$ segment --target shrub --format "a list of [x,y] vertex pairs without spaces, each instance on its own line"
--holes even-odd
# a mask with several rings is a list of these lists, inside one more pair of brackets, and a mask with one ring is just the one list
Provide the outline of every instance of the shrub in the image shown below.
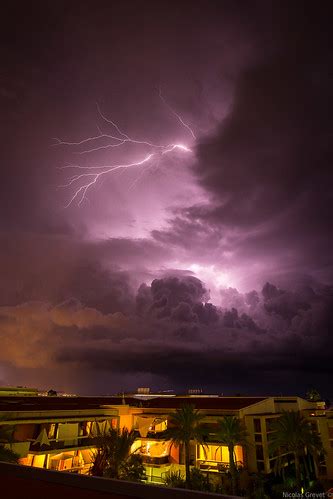
[[171,471],[167,472],[163,480],[164,484],[168,487],[177,488],[185,488],[186,484],[185,479],[182,473],[178,470],[179,471]]
[[139,482],[145,479],[146,475],[144,466],[142,461],[142,457],[137,454],[131,454],[127,460],[120,465],[119,475],[119,479],[136,482]]
[[198,468],[195,467],[191,469],[190,474],[190,481],[189,479],[190,488],[194,490],[205,491],[211,491],[211,487],[209,481],[208,476],[207,476],[201,472]]

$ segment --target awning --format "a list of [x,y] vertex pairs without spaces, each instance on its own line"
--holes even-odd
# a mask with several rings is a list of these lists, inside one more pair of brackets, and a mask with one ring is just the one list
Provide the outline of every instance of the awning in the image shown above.
[[50,446],[50,442],[47,435],[45,428],[40,432],[40,433],[37,438],[33,443],[35,444],[39,443],[42,447],[42,445]]
[[148,434],[149,429],[154,421],[155,421],[155,417],[150,417],[138,416],[137,420],[138,430],[140,434],[140,436],[144,438],[147,437],[147,432]]

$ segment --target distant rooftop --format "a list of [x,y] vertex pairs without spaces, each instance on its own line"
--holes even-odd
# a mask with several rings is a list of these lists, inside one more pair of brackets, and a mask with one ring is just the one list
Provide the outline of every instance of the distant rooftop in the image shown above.
[[171,408],[178,408],[184,405],[191,404],[197,409],[208,409],[231,410],[239,410],[267,399],[267,397],[235,397],[213,396],[194,396],[179,396],[171,398],[157,397],[144,403],[144,407],[173,409]]
[[5,395],[9,396],[8,395],[12,396],[21,395],[28,396],[33,395],[33,396],[38,394],[38,389],[36,388],[31,388],[20,386],[0,386],[0,396]]
[[37,411],[68,410],[72,411],[79,410],[98,409],[104,406],[122,405],[124,404],[136,407],[163,409],[176,409],[184,405],[189,404],[193,405],[198,409],[238,410],[262,401],[268,397],[234,397],[210,396],[206,397],[202,396],[176,396],[168,397],[151,395],[142,398],[121,396],[109,397],[64,397],[52,396],[48,397],[32,396],[18,396],[12,397],[0,396],[0,411]]
[[[28,396],[30,397],[20,396],[11,397],[4,396],[0,396],[0,411],[36,411],[69,410],[71,411],[89,409],[98,409],[106,405],[121,405],[123,401],[122,397],[73,397],[51,396]],[[132,405],[138,405],[138,401],[132,398],[126,400],[126,403]]]

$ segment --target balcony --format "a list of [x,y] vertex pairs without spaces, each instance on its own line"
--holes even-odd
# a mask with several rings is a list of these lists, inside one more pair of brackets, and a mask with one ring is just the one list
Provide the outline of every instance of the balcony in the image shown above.
[[[229,462],[224,462],[209,460],[198,460],[197,463],[199,466],[200,470],[205,471],[213,472],[228,473],[229,471],[229,466],[230,468]],[[244,464],[240,461],[235,462],[237,468],[241,468]]]
[[141,454],[142,460],[143,458],[143,463],[146,464],[157,466],[166,465],[164,464],[169,464],[169,457],[168,455],[155,457],[150,456]]
[[157,432],[153,431],[149,431],[146,438],[158,440],[166,440],[167,434],[167,430],[165,430],[163,431]]
[[96,446],[98,442],[98,437],[80,436],[82,437],[72,437],[65,439],[49,439],[49,444],[45,444],[35,441],[31,441],[30,445],[29,452],[36,453],[44,453],[49,451],[58,450],[74,449],[83,448],[87,447],[87,448]]
[[146,437],[142,437],[140,434],[139,430],[135,429],[137,430],[134,430],[136,438],[138,439],[142,439],[146,438],[152,440],[166,440],[167,432],[167,430],[162,431],[158,432],[154,431],[148,431]]

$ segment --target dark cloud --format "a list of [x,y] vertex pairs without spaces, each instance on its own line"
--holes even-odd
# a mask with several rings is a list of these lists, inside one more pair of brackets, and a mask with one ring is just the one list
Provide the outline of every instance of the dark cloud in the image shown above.
[[183,322],[215,322],[218,318],[217,310],[214,305],[207,303],[209,295],[203,284],[198,278],[191,276],[168,276],[168,277],[153,280],[150,287],[144,284],[140,286],[137,296],[137,309],[139,314],[148,316],[153,316],[159,318],[170,318],[173,320]]
[[214,137],[208,137],[198,148],[198,161],[196,169],[200,183],[214,196],[215,206],[195,206],[186,211],[186,217],[201,224],[205,221],[208,226],[224,228],[225,232],[238,230],[243,233],[241,248],[235,247],[238,259],[254,259],[270,254],[281,269],[284,265],[283,258],[287,255],[290,267],[294,265],[316,272],[324,263],[327,278],[332,264],[330,250],[332,229],[329,214],[332,201],[332,171],[331,167],[332,153],[329,141],[332,131],[330,116],[333,109],[332,91],[328,89],[325,75],[328,68],[324,63],[326,46],[318,53],[320,43],[317,37],[311,47],[309,36],[313,29],[308,19],[304,25],[297,24],[294,29],[299,38],[290,45],[282,43],[271,57],[258,62],[239,76],[231,112]]
[[[108,350],[97,349],[85,350],[80,349],[75,358],[69,350],[60,353],[61,362],[65,365],[69,362],[78,362],[81,366],[113,372],[121,379],[124,373],[132,372],[133,376],[153,374],[164,381],[164,386],[176,386],[183,389],[196,386],[219,392],[233,393],[245,390],[249,393],[261,394],[267,393],[291,393],[304,389],[319,380],[320,389],[330,393],[329,377],[333,374],[329,353],[323,354],[321,348],[325,345],[307,344],[297,336],[287,338],[279,344],[276,339],[265,344],[254,342],[250,351],[239,347],[236,336],[230,337],[225,330],[220,332],[228,336],[222,344],[219,340],[214,348],[208,346],[203,342],[199,343],[195,335],[191,334],[191,342],[187,346],[181,345],[181,340],[164,343],[162,349],[159,343],[153,344],[149,341],[144,344],[129,343],[127,353],[124,348]],[[229,348],[232,341],[236,342],[237,346]]]
[[[3,155],[0,188],[0,330],[3,370],[0,377],[9,383],[36,384],[41,378],[79,392],[125,388],[140,383],[186,387],[193,384],[219,390],[280,392],[283,385],[298,391],[308,382],[327,388],[331,365],[328,353],[332,350],[332,219],[332,107],[331,33],[330,18],[324,4],[317,7],[296,1],[287,6],[278,1],[262,1],[240,6],[228,1],[121,3],[100,2],[97,6],[35,3],[27,6],[8,5],[2,10],[0,91],[2,151]],[[116,130],[96,114],[96,102],[129,136],[159,144],[183,143],[194,152],[187,155],[170,155],[146,169],[124,170],[96,185],[82,205],[65,208],[73,192],[61,186],[69,182],[64,164],[126,164],[147,150],[141,145],[112,148],[86,155],[69,147],[52,146],[54,136],[78,142],[97,133],[96,123],[107,133]],[[196,140],[158,96],[159,85],[169,103],[195,131]]]
[[[292,372],[293,380],[285,390],[292,390],[299,382],[304,388],[314,380],[319,380],[319,388],[329,391],[329,386],[321,376],[330,376],[332,369],[328,353],[332,346],[331,329],[333,325],[332,306],[332,289],[325,287],[291,293],[268,283],[260,293],[253,292],[243,296],[243,308],[218,308],[206,302],[206,291],[202,283],[195,277],[155,279],[151,287],[141,286],[137,294],[137,302],[145,305],[141,310],[141,316],[104,313],[73,300],[54,306],[48,303],[29,303],[14,307],[1,307],[2,358],[13,368],[31,369],[38,364],[42,370],[48,365],[54,369],[64,366],[64,374],[70,367],[77,372],[88,372],[97,379],[102,374],[120,380],[125,376],[176,387],[204,386],[214,390],[230,392],[246,389],[254,393],[275,391],[272,387],[279,386],[279,379],[285,383]],[[225,296],[230,306],[233,297],[240,304],[240,294],[231,289]],[[77,390],[78,382],[73,380],[66,389]],[[24,348],[16,349],[17,343],[24,344]],[[30,355],[37,347],[38,355]],[[251,386],[260,379],[260,385]],[[283,296],[283,307],[279,302]]]
[[264,307],[266,311],[270,314],[277,314],[286,319],[290,320],[298,314],[298,313],[311,308],[310,304],[304,301],[298,296],[294,293],[287,292],[279,289],[275,286],[269,283],[266,283],[262,290],[262,294],[264,299]]
[[163,231],[153,231],[153,237],[164,244],[175,245],[193,259],[218,262],[222,268],[230,269],[234,276],[239,267],[242,281],[247,288],[250,280],[258,286],[268,278],[276,280],[281,276],[295,273],[310,274],[319,280],[330,282],[332,278],[332,220],[330,216],[332,201],[332,150],[331,145],[333,100],[330,57],[329,28],[322,14],[293,6],[285,10],[272,3],[270,7],[277,22],[272,24],[266,23],[267,30],[271,29],[271,39],[267,38],[268,32],[260,25],[259,34],[266,49],[237,74],[230,112],[214,133],[201,140],[197,148],[197,161],[195,169],[199,183],[209,195],[208,201],[181,208]]
[[27,301],[48,301],[54,304],[73,298],[81,301],[84,305],[97,308],[105,313],[122,311],[128,313],[133,306],[134,300],[133,284],[127,271],[121,270],[117,264],[117,252],[110,248],[104,249],[103,245],[77,239],[71,236],[24,234],[14,234],[9,239],[2,233],[2,243],[0,253],[0,265],[3,285],[0,295],[0,301],[2,305],[17,305]]
[[301,337],[308,336],[316,337],[319,343],[330,338],[330,331],[333,317],[332,312],[333,298],[332,287],[318,284],[312,287],[308,285],[298,286],[292,291],[279,288],[273,284],[267,282],[263,287],[260,293],[254,290],[248,293],[243,294],[232,288],[226,289],[221,293],[222,305],[230,310],[225,313],[230,323],[237,323],[239,313],[246,314],[250,320],[254,319],[255,325],[250,329],[255,330],[255,326],[283,335],[288,334],[295,334]]
[[216,227],[201,222],[200,219],[192,220],[188,217],[183,217],[177,216],[174,218],[169,220],[169,230],[154,230],[150,233],[155,240],[168,246],[174,246],[190,250],[192,249],[194,244],[197,249],[200,240],[206,244],[209,242],[210,247],[216,245],[220,239],[221,235]]

